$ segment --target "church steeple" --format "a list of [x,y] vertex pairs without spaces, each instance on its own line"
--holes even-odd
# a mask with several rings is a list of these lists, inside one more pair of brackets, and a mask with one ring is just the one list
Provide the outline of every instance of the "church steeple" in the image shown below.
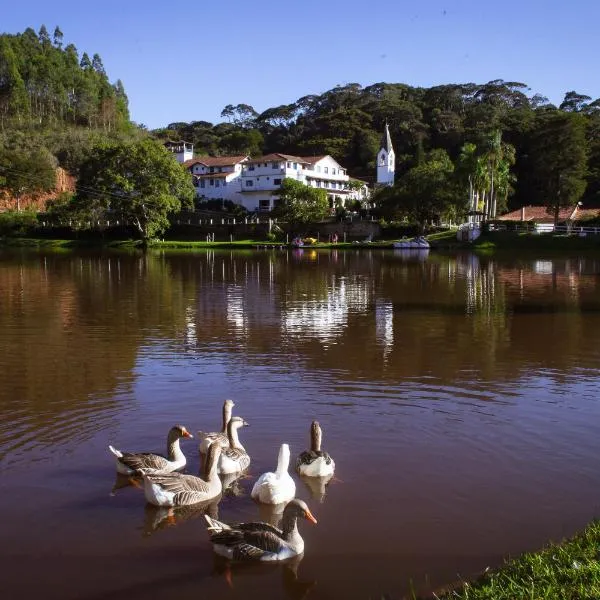
[[395,165],[395,155],[387,121],[386,121],[384,134],[383,133],[380,145],[380,149],[377,156],[377,184],[391,186],[394,184]]

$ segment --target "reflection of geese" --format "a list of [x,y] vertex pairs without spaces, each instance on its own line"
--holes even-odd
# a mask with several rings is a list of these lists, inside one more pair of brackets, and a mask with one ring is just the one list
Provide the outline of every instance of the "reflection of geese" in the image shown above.
[[298,580],[298,567],[304,555],[300,554],[280,563],[274,563],[270,565],[258,564],[251,562],[233,563],[217,555],[214,556],[214,573],[224,575],[230,587],[234,587],[234,578],[240,586],[244,585],[250,590],[252,583],[249,578],[256,576],[262,577],[274,572],[270,569],[280,569],[283,589],[286,596],[292,600],[302,600],[307,597],[312,590],[317,584],[317,580],[307,581]]
[[281,528],[283,513],[286,505],[285,503],[277,504],[268,504],[258,503],[259,513],[259,520],[278,528]]
[[204,433],[199,431],[198,435],[201,440],[199,448],[200,452],[204,454],[206,453],[210,444],[216,442],[220,444],[223,449],[229,445],[229,441],[227,433],[227,425],[231,419],[232,414],[232,410],[235,405],[232,400],[226,399],[223,405],[222,412],[222,430],[219,432]]
[[300,475],[312,477],[320,477],[332,475],[335,469],[335,464],[330,455],[326,452],[321,450],[322,430],[317,420],[311,423],[311,446],[310,450],[302,452],[299,456],[296,463],[296,469]]
[[118,490],[128,487],[141,487],[141,485],[135,481],[129,476],[124,475],[116,472],[116,477],[110,495],[114,496]]
[[243,497],[246,494],[240,482],[248,477],[243,473],[238,473],[223,474],[219,475],[222,483],[222,492],[223,496]]
[[317,584],[317,580],[305,581],[298,580],[298,567],[303,558],[303,555],[298,555],[285,563],[282,567],[282,576],[283,586],[287,596],[293,600],[302,600],[308,596],[308,595]]
[[144,490],[147,502],[159,506],[183,506],[192,505],[212,499],[221,494],[222,486],[221,481],[217,473],[217,463],[222,451],[221,447],[217,444],[211,444],[207,456],[207,463],[208,475],[206,480],[197,476],[178,473],[153,474],[141,469],[144,485]]
[[323,503],[325,497],[327,492],[327,486],[333,477],[333,473],[324,477],[310,477],[301,475],[300,478],[308,489],[312,498],[316,500],[320,503]]
[[142,469],[150,470],[160,472],[171,472],[185,467],[186,463],[186,459],[180,448],[179,441],[182,438],[194,438],[183,425],[176,425],[170,429],[167,439],[167,457],[158,454],[148,453],[133,453],[123,452],[109,445],[109,449],[116,458],[116,467],[118,472],[127,475],[134,474],[137,470]]
[[312,514],[305,502],[299,499],[293,499],[284,509],[281,530],[265,522],[254,522],[237,524],[231,526],[205,515],[214,552],[219,555],[229,559],[236,560],[277,561],[289,559],[304,552],[304,542],[297,528],[297,518],[304,518],[316,524],[317,520]]
[[251,496],[254,499],[262,503],[275,505],[285,503],[294,498],[296,490],[295,482],[288,473],[290,458],[290,452],[289,445],[284,443],[280,448],[276,471],[262,474],[255,483],[252,489]]
[[250,462],[250,458],[248,454],[240,443],[237,431],[239,428],[250,425],[238,416],[230,418],[227,428],[229,443],[229,447],[223,449],[218,464],[218,474],[226,474],[240,472],[248,468]]
[[193,505],[178,507],[159,507],[148,504],[145,505],[144,514],[143,535],[149,536],[158,531],[180,524],[185,521],[197,518],[207,514],[213,518],[218,518],[218,505],[222,496]]

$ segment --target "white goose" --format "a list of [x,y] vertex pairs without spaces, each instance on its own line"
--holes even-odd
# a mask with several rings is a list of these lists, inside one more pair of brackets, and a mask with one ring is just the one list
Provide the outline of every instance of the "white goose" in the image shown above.
[[144,469],[148,472],[171,472],[185,467],[186,463],[186,458],[180,448],[179,440],[182,438],[188,438],[193,439],[193,437],[183,425],[176,425],[170,429],[167,439],[167,457],[158,454],[148,453],[133,453],[123,452],[109,445],[109,449],[116,458],[116,466],[117,472],[126,475],[136,474],[140,469]]
[[241,472],[248,468],[250,461],[250,457],[239,441],[237,430],[242,427],[250,425],[243,419],[237,416],[230,419],[227,428],[229,443],[229,447],[222,449],[217,468],[219,474],[227,474]]
[[298,531],[297,524],[298,517],[304,518],[316,524],[317,520],[312,514],[305,502],[299,499],[293,499],[284,509],[281,529],[266,523],[260,522],[241,523],[231,526],[205,515],[214,552],[231,560],[241,560],[276,561],[288,559],[303,553],[304,549],[304,542]]
[[333,474],[335,469],[335,463],[329,454],[321,450],[322,431],[317,420],[311,423],[311,449],[303,452],[298,456],[296,463],[296,469],[300,475],[312,477],[325,477]]
[[207,475],[206,480],[196,476],[178,473],[168,473],[160,474],[147,473],[143,468],[141,472],[144,483],[144,490],[147,502],[156,506],[168,507],[185,506],[196,504],[210,500],[220,495],[222,490],[221,480],[217,474],[217,463],[222,450],[218,444],[212,444],[207,454]]
[[229,441],[227,433],[227,426],[232,416],[232,410],[235,404],[232,400],[227,399],[224,402],[222,410],[222,428],[221,432],[209,432],[211,433],[198,432],[198,435],[201,440],[199,448],[200,452],[204,454],[206,453],[211,443],[216,442],[220,444],[223,449],[229,446]]
[[295,497],[296,489],[295,483],[288,471],[290,459],[290,452],[289,445],[284,443],[281,446],[278,457],[277,468],[275,472],[268,472],[261,475],[255,483],[251,492],[251,497],[260,502],[266,504],[280,504],[288,502]]

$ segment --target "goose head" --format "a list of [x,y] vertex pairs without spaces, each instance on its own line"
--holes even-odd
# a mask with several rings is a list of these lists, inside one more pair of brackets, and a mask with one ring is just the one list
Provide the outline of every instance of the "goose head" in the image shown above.
[[284,518],[287,517],[303,518],[317,525],[317,520],[311,512],[306,503],[302,499],[295,498],[289,502],[286,506],[284,510]]
[[183,425],[174,425],[170,430],[168,435],[168,439],[169,443],[171,443],[181,438],[188,438],[193,439],[193,437]]

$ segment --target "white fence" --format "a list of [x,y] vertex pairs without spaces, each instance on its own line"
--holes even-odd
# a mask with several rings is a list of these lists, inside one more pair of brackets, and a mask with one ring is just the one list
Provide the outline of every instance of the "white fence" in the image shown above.
[[517,224],[513,223],[507,225],[496,223],[489,225],[489,231],[504,231],[508,230],[515,231],[526,231],[539,234],[544,233],[552,233],[578,235],[582,237],[589,235],[600,235],[600,226],[560,225],[556,226],[552,223],[538,223],[525,222]]

